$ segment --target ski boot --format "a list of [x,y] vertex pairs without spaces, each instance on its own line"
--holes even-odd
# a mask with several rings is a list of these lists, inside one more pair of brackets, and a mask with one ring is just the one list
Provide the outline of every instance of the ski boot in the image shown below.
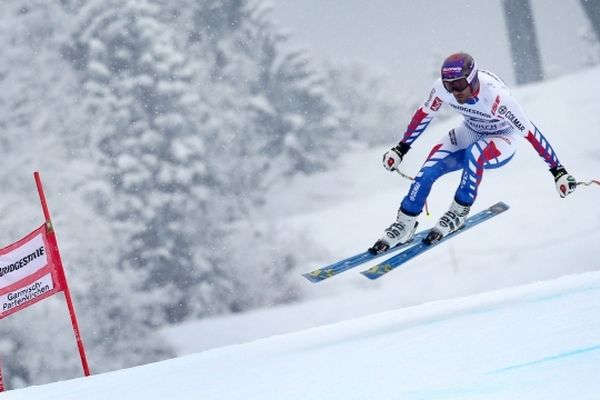
[[370,248],[367,250],[372,254],[376,254],[384,252],[393,247],[407,242],[411,240],[415,232],[418,225],[417,220],[418,216],[410,216],[399,210],[396,222],[392,223],[384,232],[384,235]]
[[422,241],[429,245],[440,240],[449,234],[461,228],[470,211],[470,206],[462,205],[458,203],[455,199],[450,207],[431,230],[424,240]]

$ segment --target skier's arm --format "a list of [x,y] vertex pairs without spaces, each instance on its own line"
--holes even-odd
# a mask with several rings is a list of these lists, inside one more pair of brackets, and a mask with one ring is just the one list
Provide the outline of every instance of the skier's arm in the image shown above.
[[548,141],[531,121],[527,117],[519,104],[508,94],[501,97],[501,103],[497,110],[497,118],[505,120],[527,140],[537,152],[542,159],[546,162],[549,168],[557,167],[560,163],[554,150]]
[[425,130],[443,104],[443,100],[438,96],[439,90],[444,88],[441,85],[441,80],[437,80],[428,97],[422,105],[414,113],[398,145],[394,147],[384,154],[383,159],[384,167],[389,170],[395,170],[402,160],[404,156],[410,149],[412,144]]
[[442,85],[441,80],[438,79],[431,90],[428,97],[420,107],[416,111],[413,115],[411,120],[406,129],[400,143],[404,143],[410,147],[415,140],[425,131],[429,124],[440,109],[443,104],[441,90],[445,90]]
[[565,197],[576,189],[576,181],[574,177],[569,174],[561,164],[556,153],[549,142],[541,132],[527,117],[519,104],[510,96],[504,96],[497,111],[497,117],[506,120],[511,124],[513,128],[520,132],[523,136],[529,142],[539,155],[546,163],[554,178],[556,187],[558,192],[561,197]]

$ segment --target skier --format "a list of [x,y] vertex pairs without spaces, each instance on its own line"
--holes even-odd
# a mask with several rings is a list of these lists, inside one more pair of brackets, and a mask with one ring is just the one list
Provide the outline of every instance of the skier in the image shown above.
[[423,133],[443,104],[447,104],[464,117],[464,121],[446,135],[434,146],[402,201],[396,219],[369,251],[375,254],[410,240],[416,230],[418,217],[421,212],[434,182],[441,176],[453,171],[462,170],[461,180],[449,210],[445,212],[424,240],[429,245],[461,227],[475,201],[484,169],[500,168],[514,157],[519,136],[526,138],[550,168],[559,195],[564,198],[576,189],[576,181],[559,162],[557,155],[541,132],[527,117],[502,80],[489,71],[479,70],[474,60],[469,54],[460,52],[449,56],[441,66],[441,78],[437,79],[426,101],[417,109],[399,144],[385,153],[383,157],[383,166],[393,172],[399,165],[415,140]]

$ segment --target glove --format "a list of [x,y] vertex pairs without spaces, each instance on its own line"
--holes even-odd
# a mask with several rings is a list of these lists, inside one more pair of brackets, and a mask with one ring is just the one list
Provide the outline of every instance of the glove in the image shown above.
[[566,169],[561,165],[551,168],[550,171],[554,177],[556,188],[560,196],[563,198],[576,190],[577,184],[576,179],[566,171]]
[[388,151],[383,155],[383,164],[386,169],[390,171],[394,171],[403,160],[403,156],[407,153],[411,146],[402,142]]

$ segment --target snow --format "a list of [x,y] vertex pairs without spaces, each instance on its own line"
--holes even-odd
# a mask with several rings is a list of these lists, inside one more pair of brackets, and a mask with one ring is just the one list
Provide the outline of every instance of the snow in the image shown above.
[[[398,204],[408,187],[408,182],[383,170],[380,164],[383,149],[361,150],[342,156],[337,169],[313,176],[299,177],[274,190],[264,212],[280,224],[281,229],[327,245],[327,253],[306,261],[297,277],[309,301],[232,316],[209,319],[170,329],[165,334],[182,356],[172,360],[74,380],[6,392],[2,399],[188,399],[342,399],[595,399],[599,391],[600,276],[595,245],[600,238],[600,189],[583,187],[565,200],[558,197],[546,166],[527,142],[523,141],[516,156],[506,167],[485,174],[475,212],[501,200],[512,206],[510,210],[426,254],[376,282],[369,281],[353,270],[316,285],[304,280],[300,274],[368,247],[394,217]],[[549,139],[567,169],[581,181],[599,177],[600,153],[596,129],[600,124],[599,103],[594,83],[600,80],[600,68],[517,90],[517,96],[527,113]],[[459,122],[455,118],[434,122],[407,156],[404,172],[414,174],[433,143]],[[429,227],[450,202],[459,177],[454,173],[438,181],[428,203],[434,216],[421,218],[422,227]]]
[[[149,400],[202,398],[207,399],[421,399],[595,399],[600,389],[597,373],[600,362],[600,344],[597,333],[600,329],[600,272],[590,272],[508,289],[395,310],[297,332],[211,350],[154,364],[68,381],[7,392],[2,397],[9,400],[40,398],[47,400],[143,399]],[[282,310],[279,321],[298,318]]]

